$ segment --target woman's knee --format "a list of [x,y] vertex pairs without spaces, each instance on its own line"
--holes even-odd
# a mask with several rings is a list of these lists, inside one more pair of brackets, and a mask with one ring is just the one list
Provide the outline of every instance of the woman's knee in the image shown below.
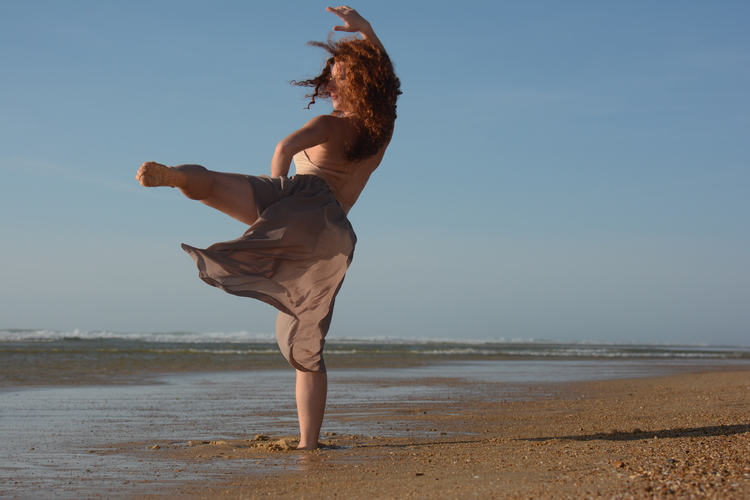
[[204,200],[211,197],[213,193],[214,181],[211,171],[200,165],[194,164],[185,164],[174,167],[177,170],[181,171],[187,175],[187,185],[180,189],[186,197],[195,200]]

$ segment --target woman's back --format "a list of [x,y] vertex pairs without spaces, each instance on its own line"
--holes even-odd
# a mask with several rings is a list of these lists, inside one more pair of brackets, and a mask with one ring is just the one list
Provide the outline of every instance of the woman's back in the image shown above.
[[306,149],[294,155],[294,160],[297,174],[308,174],[320,176],[328,182],[340,202],[347,211],[354,205],[367,183],[371,175],[382,161],[387,145],[383,146],[375,155],[360,161],[350,162],[345,159],[344,152],[346,145],[356,140],[359,133],[348,117],[325,116],[324,118],[331,130],[328,140],[318,145]]

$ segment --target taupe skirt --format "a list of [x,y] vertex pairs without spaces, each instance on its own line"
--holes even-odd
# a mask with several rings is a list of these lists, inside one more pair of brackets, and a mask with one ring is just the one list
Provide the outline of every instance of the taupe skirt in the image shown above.
[[325,181],[314,175],[299,175],[292,177],[247,176],[254,190],[259,218],[239,239],[215,244],[204,250],[182,244],[183,249],[195,260],[202,280],[231,294],[253,298],[266,302],[279,310],[276,325],[277,341],[282,352],[292,366],[301,371],[326,372],[322,354],[325,338],[330,325],[335,299],[353,256],[356,236],[346,214]]

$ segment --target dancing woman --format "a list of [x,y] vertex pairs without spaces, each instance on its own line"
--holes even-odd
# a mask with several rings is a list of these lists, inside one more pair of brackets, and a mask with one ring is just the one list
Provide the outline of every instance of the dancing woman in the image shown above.
[[[316,449],[325,411],[327,376],[322,354],[325,336],[329,328],[335,299],[353,255],[356,237],[347,216],[374,171],[381,162],[393,132],[400,84],[387,53],[369,23],[350,7],[327,8],[345,23],[333,29],[362,35],[325,43],[310,42],[331,54],[319,77],[292,84],[311,88],[311,105],[318,99],[330,99],[334,109],[332,114],[317,116],[278,143],[271,164],[271,177],[214,172],[198,165],[167,166],[153,162],[143,163],[135,178],[144,186],[177,186],[187,198],[199,201],[251,226],[240,238],[201,249],[182,245],[198,265],[200,277],[209,284],[233,294],[261,300],[279,309],[276,325],[277,341],[283,354],[296,371],[296,397],[300,430],[299,449]],[[293,159],[297,175],[288,176]]]

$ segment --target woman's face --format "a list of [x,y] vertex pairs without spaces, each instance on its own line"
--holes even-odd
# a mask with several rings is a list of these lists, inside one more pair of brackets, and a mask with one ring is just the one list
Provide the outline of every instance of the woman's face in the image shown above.
[[340,111],[346,112],[345,105],[343,98],[340,94],[343,93],[343,89],[345,85],[346,70],[344,66],[337,62],[335,62],[331,70],[331,78],[326,86],[326,90],[330,95],[332,100],[333,108]]

